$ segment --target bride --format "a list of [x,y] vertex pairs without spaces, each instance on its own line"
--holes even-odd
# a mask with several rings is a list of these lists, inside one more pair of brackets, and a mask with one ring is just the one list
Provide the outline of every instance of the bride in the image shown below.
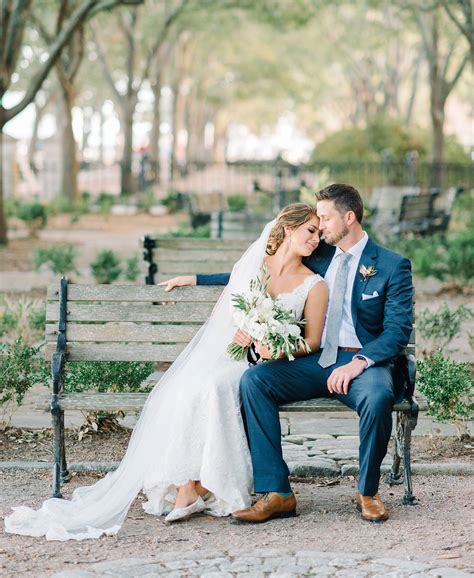
[[[268,290],[270,295],[279,297],[285,307],[294,310],[295,319],[306,317],[305,338],[313,351],[318,350],[325,319],[328,297],[327,288],[321,277],[305,267],[301,258],[310,255],[319,243],[319,220],[313,207],[302,203],[295,203],[283,209],[275,220],[267,224],[259,238],[248,249],[234,267],[229,281],[208,320],[151,392],[132,434],[127,451],[118,468],[93,485],[76,489],[70,501],[54,498],[46,500],[38,511],[22,506],[13,508],[13,513],[5,518],[5,530],[10,533],[35,536],[45,536],[47,540],[80,540],[118,533],[132,502],[141,490],[148,499],[142,506],[146,512],[155,515],[167,514],[166,521],[171,522],[204,511],[215,516],[224,516],[249,506],[251,502],[252,480],[251,462],[241,415],[238,389],[240,377],[248,367],[246,362],[232,360],[226,353],[226,346],[233,340],[249,339],[240,332],[235,333],[231,313],[232,294],[248,289],[250,280],[260,274],[264,263],[270,275]],[[269,358],[268,351],[260,344],[255,344],[262,358]],[[295,355],[306,355],[303,350]]]

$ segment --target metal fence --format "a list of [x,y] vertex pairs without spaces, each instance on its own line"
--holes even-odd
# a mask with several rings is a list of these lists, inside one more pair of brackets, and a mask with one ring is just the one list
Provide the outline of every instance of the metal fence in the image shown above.
[[[270,162],[259,162],[245,161],[207,164],[203,163],[189,163],[184,167],[172,171],[172,180],[164,176],[158,188],[140,164],[136,172],[137,187],[140,191],[153,190],[162,192],[172,190],[189,193],[220,193],[225,196],[238,194],[251,196],[258,191],[266,191],[275,198],[282,197],[287,202],[294,200],[292,194],[304,186],[310,189],[318,189],[332,182],[345,182],[358,188],[365,199],[369,199],[374,188],[386,186],[411,186],[426,190],[436,187],[445,190],[452,187],[474,188],[474,173],[472,164],[451,163],[437,164],[408,160],[404,162],[332,161],[320,160],[309,165],[291,165],[278,159]],[[82,167],[79,173],[79,189],[95,195],[104,192],[118,195],[120,191],[120,164],[106,166],[95,164]],[[48,158],[34,178],[29,178],[22,170],[18,178],[20,193],[35,194],[42,198],[54,198],[60,194],[60,162]]]

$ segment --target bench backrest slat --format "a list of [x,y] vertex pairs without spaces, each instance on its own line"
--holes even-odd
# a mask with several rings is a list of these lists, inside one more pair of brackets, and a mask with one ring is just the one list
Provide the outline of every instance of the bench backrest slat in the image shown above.
[[[141,361],[164,362],[173,362],[186,345],[182,343],[178,344],[160,344],[138,343],[86,343],[68,342],[67,349],[67,361]],[[45,348],[47,357],[50,357],[55,350],[55,343],[48,343]]]
[[[222,287],[201,286],[195,287],[182,287],[170,293],[165,292],[164,287],[145,285],[141,286],[131,285],[84,285],[68,284],[67,295],[68,304],[75,301],[120,302],[139,302],[150,303],[167,301],[188,302],[196,303],[201,302],[216,302],[222,291]],[[58,284],[48,286],[47,301],[59,301]]]
[[[105,342],[170,343],[188,343],[199,329],[200,325],[157,324],[141,323],[112,322],[97,324],[80,323],[70,322],[67,326],[67,339],[71,342],[87,342],[100,343]],[[57,338],[57,324],[46,324],[46,341],[55,343]]]

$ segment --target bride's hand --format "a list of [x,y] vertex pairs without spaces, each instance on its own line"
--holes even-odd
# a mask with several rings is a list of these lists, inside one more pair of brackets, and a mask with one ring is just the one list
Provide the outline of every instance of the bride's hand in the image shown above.
[[235,334],[233,338],[233,343],[235,343],[243,347],[248,347],[251,345],[252,341],[251,336],[247,333],[241,330],[238,330]]
[[188,276],[180,276],[158,283],[159,287],[160,286],[166,285],[165,289],[166,293],[176,287],[183,286],[192,286],[196,285],[196,275],[190,275]]

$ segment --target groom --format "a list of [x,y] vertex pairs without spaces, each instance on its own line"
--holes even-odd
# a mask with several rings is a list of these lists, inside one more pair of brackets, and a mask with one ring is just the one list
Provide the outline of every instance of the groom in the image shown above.
[[[295,515],[296,501],[289,483],[289,470],[282,456],[281,435],[278,407],[285,403],[320,397],[335,397],[359,414],[359,475],[356,502],[364,520],[380,523],[388,519],[389,513],[378,494],[381,463],[385,456],[391,433],[394,398],[392,368],[394,359],[401,354],[409,339],[412,327],[412,309],[413,287],[409,260],[374,243],[362,229],[363,204],[359,193],[354,187],[342,184],[333,184],[316,193],[320,229],[325,241],[304,262],[307,267],[323,276],[329,288],[329,304],[326,324],[322,338],[322,350],[293,361],[279,360],[256,365],[245,372],[240,383],[243,416],[252,458],[255,492],[265,495],[250,507],[232,514],[234,521],[241,523],[257,523],[280,517]],[[167,282],[167,290],[178,285],[197,284],[206,285],[227,284],[229,273],[175,278]],[[247,337],[239,331],[235,339],[247,346]]]

